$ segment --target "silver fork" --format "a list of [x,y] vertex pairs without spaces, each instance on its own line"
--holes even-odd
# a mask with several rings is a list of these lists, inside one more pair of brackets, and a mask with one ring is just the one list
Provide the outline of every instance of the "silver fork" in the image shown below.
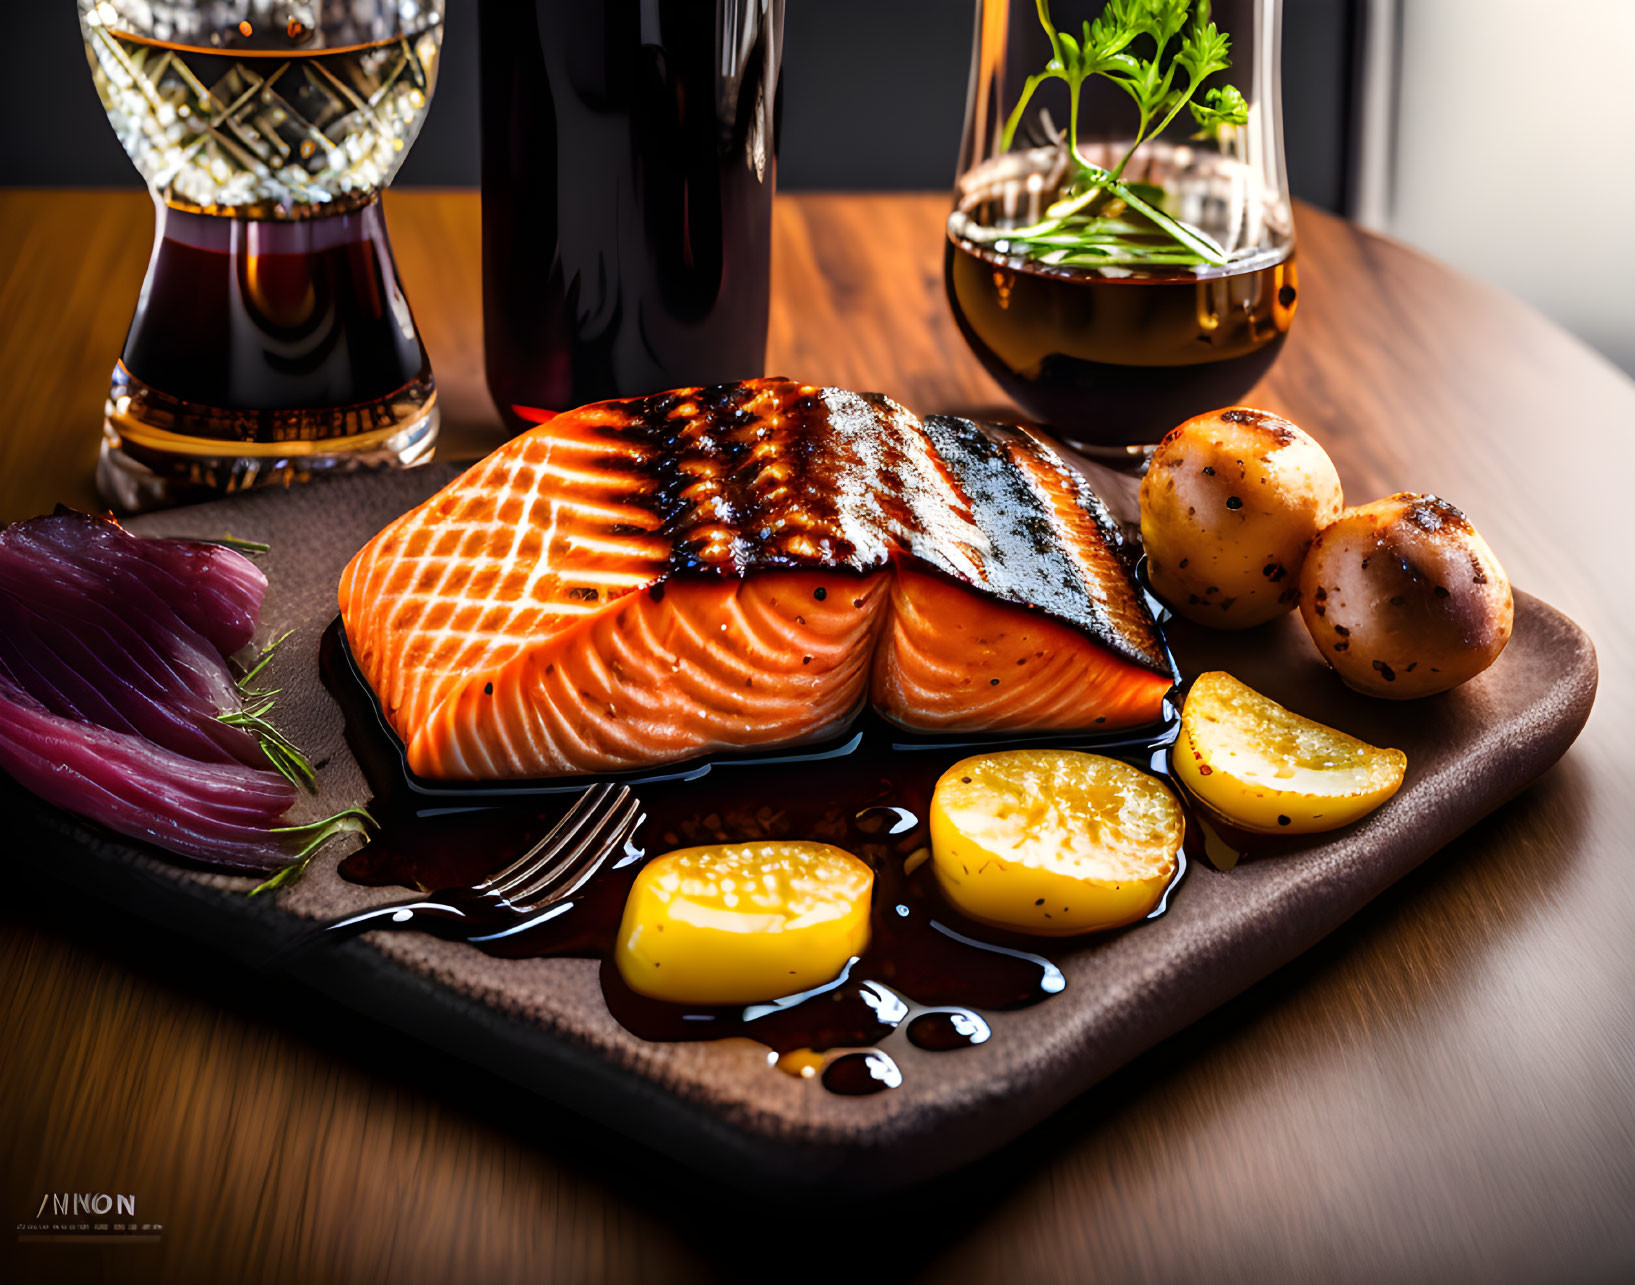
[[279,958],[283,959],[319,944],[348,939],[375,929],[415,928],[475,943],[509,936],[544,922],[565,910],[573,896],[589,882],[615,852],[623,851],[643,818],[640,802],[626,785],[601,784],[587,789],[549,832],[511,865],[473,886],[442,889],[423,896],[380,906],[324,924]]

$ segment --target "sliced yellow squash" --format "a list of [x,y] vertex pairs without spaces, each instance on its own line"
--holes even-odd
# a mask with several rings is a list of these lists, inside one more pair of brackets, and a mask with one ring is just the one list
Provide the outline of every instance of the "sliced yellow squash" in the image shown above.
[[1345,826],[1370,813],[1395,794],[1404,779],[1407,758],[1400,750],[1379,748],[1337,730],[1295,714],[1226,673],[1215,671],[1199,675],[1188,692],[1183,709],[1181,731],[1173,756],[1173,772],[1204,804],[1238,827],[1258,833],[1313,833]]
[[1060,936],[1116,927],[1143,918],[1156,907],[1176,873],[1185,820],[1176,798],[1162,782],[1138,769],[1109,758],[1067,750],[1019,750],[976,756],[954,764],[936,785],[929,816],[933,868],[944,895],[955,908],[973,920],[1030,934]]
[[818,986],[837,977],[852,956],[861,954],[868,941],[873,871],[863,860],[841,849],[815,842],[770,841],[718,844],[682,849],[652,859],[639,873],[629,893],[615,948],[615,962],[627,985],[642,995],[679,1003],[732,1004],[771,1000]]

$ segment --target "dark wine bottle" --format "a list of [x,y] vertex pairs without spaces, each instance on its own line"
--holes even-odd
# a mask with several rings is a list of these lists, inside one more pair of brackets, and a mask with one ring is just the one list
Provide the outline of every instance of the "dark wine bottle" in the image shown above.
[[515,429],[585,402],[685,385],[718,383],[763,374],[768,313],[772,199],[776,172],[779,61],[783,28],[783,0],[480,0],[484,313],[487,383],[502,416]]

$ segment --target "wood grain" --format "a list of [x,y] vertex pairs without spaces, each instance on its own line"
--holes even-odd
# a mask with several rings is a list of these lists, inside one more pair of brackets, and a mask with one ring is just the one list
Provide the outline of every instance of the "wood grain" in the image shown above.
[[[1627,784],[1635,750],[1635,617],[1622,511],[1635,451],[1635,385],[1521,304],[1397,245],[1301,209],[1302,308],[1282,359],[1254,400],[1299,421],[1327,444],[1354,500],[1404,488],[1438,491],[1469,511],[1516,580],[1577,617],[1600,647],[1603,690],[1584,737],[1555,771],[1290,967],[1104,1083],[1065,1112],[975,1169],[878,1206],[838,1213],[760,1209],[574,1120],[545,1115],[537,1100],[302,993],[269,992],[266,981],[129,926],[116,911],[62,905],[33,870],[49,852],[14,854],[0,950],[0,1136],[6,1144],[4,1207],[27,1219],[45,1190],[131,1190],[166,1231],[158,1244],[109,1248],[0,1243],[0,1277],[122,1280],[679,1280],[802,1275],[843,1265],[941,1280],[1617,1280],[1635,1269],[1635,793]],[[145,262],[152,220],[140,195],[0,193],[0,517],[88,502],[101,395]],[[783,198],[778,207],[769,367],[798,377],[890,392],[920,410],[998,408],[1004,403],[958,340],[940,293],[941,196]],[[406,283],[443,389],[448,450],[474,454],[499,439],[481,380],[476,198],[454,193],[393,196],[388,215]]]

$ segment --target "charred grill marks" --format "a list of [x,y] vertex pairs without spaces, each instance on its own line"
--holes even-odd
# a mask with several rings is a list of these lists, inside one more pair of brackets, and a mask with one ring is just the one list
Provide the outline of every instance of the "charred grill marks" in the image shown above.
[[1037,610],[1082,631],[1120,656],[1158,673],[1168,670],[1160,642],[1132,578],[1117,528],[1084,479],[1039,440],[1017,429],[934,414],[922,420],[887,397],[766,379],[601,404],[579,410],[613,441],[633,441],[638,451],[608,450],[603,467],[636,471],[631,498],[654,517],[653,535],[670,550],[663,577],[738,576],[772,569],[825,569],[863,573],[884,569],[898,555],[1007,603]]

